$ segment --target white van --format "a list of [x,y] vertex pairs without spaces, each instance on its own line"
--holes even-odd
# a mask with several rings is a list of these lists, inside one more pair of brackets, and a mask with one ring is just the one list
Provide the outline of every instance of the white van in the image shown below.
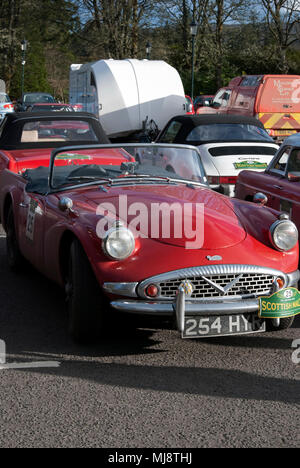
[[86,64],[72,64],[70,68],[70,86],[69,99],[71,105],[81,104],[83,111],[94,113],[99,118],[104,129],[109,137],[121,137],[136,133],[144,129],[152,122],[160,131],[170,118],[176,115],[185,114],[186,110],[185,94],[182,82],[178,72],[164,61],[155,61],[131,59],[119,60],[108,59]]

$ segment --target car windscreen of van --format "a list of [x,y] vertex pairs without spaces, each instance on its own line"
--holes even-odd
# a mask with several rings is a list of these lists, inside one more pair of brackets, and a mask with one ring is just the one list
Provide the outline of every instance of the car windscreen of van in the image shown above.
[[300,79],[288,77],[269,77],[265,79],[260,100],[258,103],[258,107],[257,112],[264,113],[262,112],[274,113],[279,112],[283,113],[300,112]]
[[217,141],[258,141],[273,142],[273,140],[263,128],[254,125],[222,123],[223,124],[218,124],[200,125],[196,127],[190,132],[186,138],[186,143]]

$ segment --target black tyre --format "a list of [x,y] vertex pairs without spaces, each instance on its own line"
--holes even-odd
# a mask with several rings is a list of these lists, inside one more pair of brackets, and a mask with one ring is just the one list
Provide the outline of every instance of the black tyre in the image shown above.
[[13,210],[12,205],[9,209],[6,221],[6,248],[8,263],[10,268],[15,272],[19,272],[24,268],[25,264],[25,260],[20,251],[17,238],[15,226]]
[[175,171],[172,166],[167,166],[166,169],[168,172],[175,173]]
[[100,287],[93,272],[87,257],[80,243],[75,239],[71,245],[68,266],[67,278],[65,283],[66,299],[69,316],[69,332],[74,341],[81,343],[88,343],[95,340],[101,333],[104,327],[105,301],[101,292]]
[[277,331],[286,329],[290,328],[294,321],[294,317],[289,317],[285,318],[281,318],[279,327],[274,326],[271,319],[267,319],[267,331]]

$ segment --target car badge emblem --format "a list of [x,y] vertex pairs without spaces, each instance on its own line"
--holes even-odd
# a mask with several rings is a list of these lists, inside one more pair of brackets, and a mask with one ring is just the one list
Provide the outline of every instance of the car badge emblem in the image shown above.
[[207,255],[209,256],[206,256],[207,260],[212,261],[221,261],[222,259],[222,257],[218,255],[211,256]]
[[194,288],[193,284],[189,281],[188,280],[184,280],[180,285],[178,289],[179,289],[183,288],[186,296],[191,297],[193,293],[194,289]]

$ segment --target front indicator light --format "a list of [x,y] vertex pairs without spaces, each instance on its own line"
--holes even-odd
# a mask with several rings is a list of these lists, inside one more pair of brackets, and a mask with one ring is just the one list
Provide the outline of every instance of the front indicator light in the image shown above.
[[158,296],[158,287],[156,285],[152,284],[153,285],[149,285],[145,290],[145,294],[149,297],[154,298]]
[[283,278],[279,277],[277,277],[276,280],[276,284],[278,288],[278,289],[282,289],[284,286],[285,282]]

